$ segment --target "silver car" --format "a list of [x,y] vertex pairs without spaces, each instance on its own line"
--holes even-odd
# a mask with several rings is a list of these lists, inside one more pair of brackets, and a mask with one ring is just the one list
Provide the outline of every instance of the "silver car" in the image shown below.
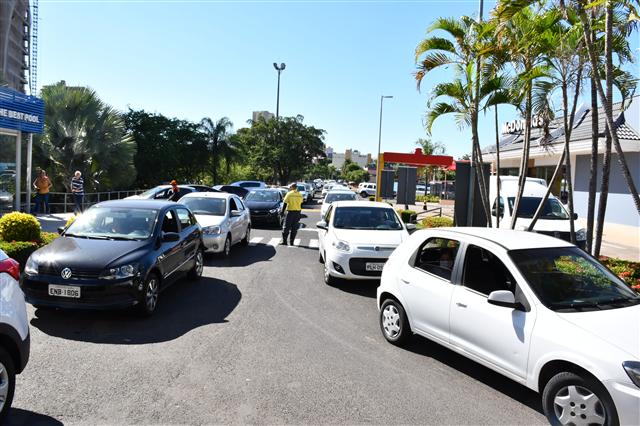
[[202,192],[187,194],[178,201],[188,207],[194,214],[203,231],[203,241],[206,252],[221,253],[225,256],[229,256],[232,246],[239,243],[245,246],[249,244],[251,228],[251,222],[249,210],[238,196],[234,194],[224,193]]

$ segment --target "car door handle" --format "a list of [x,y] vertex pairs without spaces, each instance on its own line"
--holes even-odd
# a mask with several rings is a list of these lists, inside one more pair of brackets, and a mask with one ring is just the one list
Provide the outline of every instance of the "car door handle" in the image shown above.
[[410,281],[402,278],[400,279],[403,283],[407,284],[410,284]]
[[459,302],[456,302],[456,304],[458,307],[465,308],[467,307],[467,305]]

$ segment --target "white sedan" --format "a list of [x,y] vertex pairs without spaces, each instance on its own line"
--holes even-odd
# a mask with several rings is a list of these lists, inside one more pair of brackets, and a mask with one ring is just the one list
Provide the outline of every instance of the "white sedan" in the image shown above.
[[400,344],[414,333],[437,342],[542,394],[542,406],[549,422],[555,425],[588,425],[640,424],[640,296],[600,263],[580,249],[564,241],[535,233],[481,228],[442,228],[416,232],[392,254],[385,266],[377,293],[381,332],[390,343]]
[[389,256],[398,245],[408,238],[408,229],[402,222],[395,210],[385,203],[357,201],[338,201],[331,204],[322,221],[317,223],[319,242],[320,261],[324,263],[324,279],[326,284],[333,284],[338,279],[363,280],[380,278],[383,267]]
[[323,200],[321,207],[321,217],[324,217],[329,207],[333,202],[340,201],[349,201],[357,199],[355,192],[347,189],[338,189],[329,191]]
[[188,194],[181,198],[178,202],[189,208],[202,228],[203,242],[206,250],[215,253],[221,253],[225,256],[229,256],[232,245],[239,243],[246,246],[250,241],[251,223],[249,210],[237,195],[228,193],[197,192]]

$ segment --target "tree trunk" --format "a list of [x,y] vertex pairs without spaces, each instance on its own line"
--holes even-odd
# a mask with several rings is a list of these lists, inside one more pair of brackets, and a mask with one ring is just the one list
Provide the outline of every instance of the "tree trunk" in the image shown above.
[[483,163],[478,132],[479,108],[480,98],[479,100],[482,60],[480,55],[476,58],[475,81],[474,108],[474,112],[472,115],[472,151],[475,150],[476,161],[474,162],[481,196],[482,207],[485,213],[488,228],[492,227],[487,183],[483,171]]
[[590,166],[589,189],[588,202],[587,221],[586,228],[587,232],[586,251],[592,254],[594,253],[593,248],[594,229],[595,203],[597,180],[598,145],[599,141],[598,111],[597,96],[597,90],[592,75],[591,82],[591,116],[592,138],[592,143],[590,161]]
[[501,213],[499,199],[500,201],[500,191],[501,187],[500,174],[500,157],[499,134],[499,127],[498,110],[497,105],[494,105],[495,126],[496,146],[496,188],[497,194],[495,202],[496,210],[496,228],[499,228],[500,226]]
[[[525,108],[525,130],[524,139],[522,160],[521,162],[518,189],[514,204],[511,225],[511,229],[515,229],[518,213],[519,206],[523,193],[527,175],[530,149],[532,102],[532,91],[530,87],[527,90],[527,96]],[[505,203],[505,209],[509,207]]]

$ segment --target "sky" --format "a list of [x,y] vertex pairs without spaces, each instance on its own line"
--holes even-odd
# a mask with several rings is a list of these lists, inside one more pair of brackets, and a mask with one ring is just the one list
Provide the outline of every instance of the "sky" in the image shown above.
[[[437,71],[423,81],[421,93],[416,89],[414,51],[429,25],[438,17],[477,16],[478,0],[342,1],[338,0],[292,1],[224,1],[208,0],[184,1],[104,0],[100,1],[40,0],[38,87],[64,80],[69,85],[90,86],[101,99],[121,111],[133,108],[193,121],[208,117],[215,119],[228,116],[236,129],[246,126],[254,111],[276,111],[277,73],[272,64],[284,62],[287,68],[281,73],[280,116],[303,115],[305,123],[326,130],[326,144],[339,153],[349,148],[377,155],[380,95],[391,95],[394,99],[385,99],[382,123],[382,151],[407,152],[416,148],[416,139],[427,136],[423,126],[427,96],[433,85],[446,79],[448,70]],[[431,138],[446,145],[447,153],[457,158],[471,151],[470,130],[459,130],[452,116],[435,121]],[[480,119],[481,146],[495,141],[494,119],[492,115]],[[501,107],[500,123],[517,118],[514,108]],[[495,3],[489,0],[485,2],[485,16]],[[637,54],[638,38],[632,41]]]

